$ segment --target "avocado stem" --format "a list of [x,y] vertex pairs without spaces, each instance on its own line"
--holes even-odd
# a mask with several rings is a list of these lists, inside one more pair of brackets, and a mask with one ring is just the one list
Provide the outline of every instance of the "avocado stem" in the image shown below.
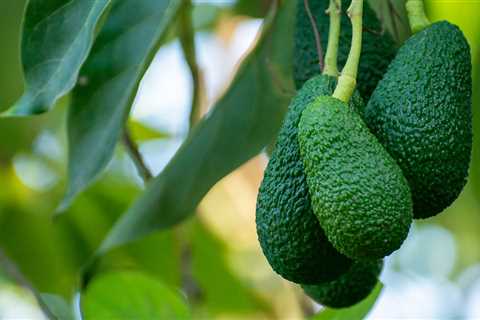
[[351,4],[347,11],[347,12],[352,24],[352,39],[350,51],[345,65],[339,78],[337,86],[332,96],[347,103],[348,103],[355,89],[362,46],[363,20],[363,0],[352,0]]
[[326,52],[325,57],[325,64],[323,72],[324,75],[328,75],[334,77],[338,77],[339,74],[337,62],[338,56],[338,48],[340,35],[341,25],[341,0],[330,0],[329,6],[326,12],[330,18],[330,25],[329,30],[328,43]]
[[406,4],[406,8],[411,29],[414,34],[422,30],[427,27],[431,24],[430,20],[427,18],[426,14],[423,0],[407,0]]

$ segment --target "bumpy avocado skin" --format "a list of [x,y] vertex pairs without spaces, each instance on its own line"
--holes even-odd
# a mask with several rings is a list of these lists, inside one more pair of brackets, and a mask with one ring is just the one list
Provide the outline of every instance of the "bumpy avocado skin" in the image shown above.
[[407,236],[412,220],[412,206],[410,190],[400,168],[368,129],[358,113],[340,100],[324,95],[308,105],[303,112],[299,125],[298,134],[301,156],[303,161],[313,209],[328,239],[338,251],[353,259],[378,259],[388,255],[399,248]]
[[[358,83],[359,92],[364,99],[368,100],[379,81],[387,69],[389,64],[395,56],[397,48],[389,33],[382,32],[382,25],[369,5],[365,2],[364,9],[364,28],[362,46],[362,51],[359,68]],[[303,0],[298,0],[295,36],[294,77],[297,88],[301,87],[305,81],[320,73],[319,60],[311,24],[305,8]],[[351,0],[342,0],[342,7],[341,30],[338,54],[339,67],[343,67],[347,59],[350,48],[352,32],[351,23],[345,12],[350,4]],[[329,0],[310,1],[310,8],[315,19],[320,34],[323,51],[327,48],[329,25],[329,17],[325,12],[329,4]]]
[[342,275],[336,280],[318,285],[301,285],[306,294],[318,303],[331,308],[344,308],[352,306],[358,303],[367,297],[372,292],[376,285],[383,266],[383,260],[376,260],[370,261],[358,261],[354,262],[349,271]]
[[[327,240],[312,210],[303,164],[300,155],[297,135],[299,121],[305,106],[319,96],[332,93],[336,85],[336,78],[321,75],[313,78],[305,84],[291,103],[278,137],[277,142],[265,172],[257,200],[256,221],[258,238],[263,251],[272,268],[284,278],[293,282],[310,284],[328,281],[336,278],[350,267],[351,261],[337,252]],[[364,109],[362,100],[357,93],[351,104],[353,109]]]
[[456,199],[466,183],[472,147],[472,116],[471,105],[472,85],[470,48],[463,34],[456,26],[444,21],[433,24],[410,38],[402,47],[369,102],[365,112],[365,121],[375,135],[401,167],[412,191],[415,218],[428,218],[441,212]]

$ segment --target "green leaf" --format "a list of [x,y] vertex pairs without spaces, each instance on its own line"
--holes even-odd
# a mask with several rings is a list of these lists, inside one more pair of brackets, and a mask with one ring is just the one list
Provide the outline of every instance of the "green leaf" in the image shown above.
[[377,285],[371,294],[363,301],[356,305],[352,307],[344,309],[326,309],[321,312],[312,318],[311,320],[354,320],[358,319],[359,320],[364,319],[373,308],[383,288],[383,284],[379,281]]
[[93,47],[92,52],[81,71],[78,85],[74,88],[68,119],[69,163],[68,173],[69,177],[66,195],[60,207],[59,212],[69,206],[76,195],[90,185],[105,168],[111,159],[127,118],[141,78],[156,52],[161,39],[179,9],[181,0],[114,0],[109,16]]
[[148,126],[136,120],[130,119],[127,124],[129,130],[132,138],[135,141],[140,141],[138,142],[157,139],[165,139],[171,137],[170,133],[161,131]]
[[49,110],[58,99],[70,91],[75,84],[80,68],[87,57],[93,43],[96,28],[98,23],[111,0],[30,0],[27,6],[23,26],[22,45],[22,60],[25,78],[25,91],[23,95],[11,109],[6,111],[5,115],[31,115],[43,113]]
[[405,0],[369,0],[368,2],[375,11],[379,17],[382,22],[385,29],[391,34],[398,45],[401,45],[411,34],[405,7]]
[[291,71],[294,10],[295,1],[284,1],[282,6],[268,17],[263,29],[263,35],[258,41],[258,45],[243,62],[233,80],[229,89],[217,103],[212,112],[196,126],[174,157],[161,174],[153,180],[147,189],[117,223],[101,247],[99,253],[103,254],[111,248],[123,244],[154,231],[172,227],[191,215],[199,202],[212,186],[223,177],[260,152],[275,136],[280,126],[293,90]]
[[42,293],[40,296],[41,302],[48,310],[51,315],[57,319],[66,320],[74,320],[75,318],[73,311],[73,307],[69,304],[60,296],[52,294]]
[[117,272],[100,276],[93,281],[82,298],[82,307],[85,320],[94,319],[114,319],[118,320],[145,319],[190,319],[190,314],[188,308],[179,295],[154,278],[138,272]]

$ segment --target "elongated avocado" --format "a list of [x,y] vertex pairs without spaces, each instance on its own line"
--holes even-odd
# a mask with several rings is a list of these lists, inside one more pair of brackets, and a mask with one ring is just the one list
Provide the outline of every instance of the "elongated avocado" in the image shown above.
[[[383,28],[375,13],[365,1],[363,21],[364,27],[361,60],[359,67],[358,84],[358,89],[362,97],[367,101],[386,70],[389,64],[395,56],[397,49],[393,40],[388,33],[382,32]],[[304,0],[298,0],[295,34],[294,77],[297,88],[301,87],[305,81],[320,73],[319,60],[314,34],[310,20],[305,9]],[[342,67],[346,61],[349,53],[352,34],[351,22],[345,12],[351,1],[347,0],[342,0],[342,11],[340,40],[338,51],[339,66]],[[322,49],[327,48],[327,44],[329,28],[329,17],[326,13],[329,4],[328,0],[309,1],[312,14],[316,22],[320,34]]]
[[444,21],[433,24],[411,37],[401,48],[369,102],[365,112],[365,121],[375,135],[401,167],[410,185],[412,193],[415,218],[427,218],[440,213],[456,199],[466,183],[472,146],[472,119],[471,102],[472,88],[470,48],[463,34],[458,27]]
[[342,101],[328,96],[321,96],[306,107],[301,116],[298,135],[301,155],[304,165],[313,209],[328,239],[338,251],[353,259],[377,259],[388,255],[400,247],[407,236],[412,219],[412,205],[410,191],[406,180],[397,164],[369,131],[358,113]]
[[[297,138],[299,121],[304,107],[319,96],[332,93],[336,85],[336,78],[321,75],[313,78],[304,85],[292,102],[278,137],[277,142],[265,172],[257,200],[256,218],[257,232],[260,244],[267,259],[274,270],[284,278],[293,282],[310,284],[328,281],[336,278],[350,267],[351,261],[336,251],[326,238],[312,210],[307,184]],[[352,108],[363,109],[363,102],[357,93],[352,100]]]
[[348,272],[342,275],[337,279],[333,281],[317,285],[301,285],[306,294],[318,303],[331,308],[343,308],[352,306],[358,303],[367,297],[373,290],[378,281],[379,276],[383,267],[383,260],[359,261],[354,262]]

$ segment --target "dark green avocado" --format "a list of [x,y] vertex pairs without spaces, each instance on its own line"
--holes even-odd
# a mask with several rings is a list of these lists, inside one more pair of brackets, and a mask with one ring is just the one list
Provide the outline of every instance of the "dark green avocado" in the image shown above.
[[388,255],[399,248],[407,236],[412,220],[412,206],[410,190],[401,170],[392,158],[377,140],[370,132],[359,114],[345,103],[331,96],[321,96],[304,108],[299,125],[298,134],[301,156],[303,160],[313,210],[328,239],[338,251],[352,259],[378,259]]
[[[382,32],[383,28],[375,13],[365,1],[364,8],[364,28],[362,46],[362,51],[359,68],[358,83],[358,89],[363,99],[368,100],[371,94],[387,69],[388,65],[395,56],[397,48],[391,36],[387,32]],[[319,59],[315,43],[315,39],[310,20],[306,12],[303,0],[298,0],[295,34],[294,77],[297,88],[301,87],[305,81],[320,73]],[[338,53],[339,66],[343,67],[349,54],[352,32],[351,24],[346,12],[351,0],[342,0],[341,32]],[[329,5],[329,0],[310,1],[310,8],[315,19],[321,38],[322,47],[325,52],[327,47],[329,28],[329,17],[325,12]]]
[[358,261],[354,262],[349,271],[342,275],[337,279],[333,281],[317,285],[301,285],[306,294],[318,303],[331,308],[344,308],[352,306],[365,299],[373,290],[378,281],[378,279],[383,267],[383,260],[376,260],[370,261]]
[[[315,216],[312,211],[307,184],[297,138],[299,121],[304,107],[319,96],[332,93],[336,85],[336,79],[328,76],[321,75],[313,78],[305,84],[291,103],[278,137],[277,142],[265,172],[257,200],[256,221],[258,238],[263,251],[272,268],[285,279],[298,283],[304,283],[309,284],[329,281],[336,278],[350,267],[351,261],[336,251],[328,241]],[[357,93],[352,101],[352,108],[363,109],[363,102]]]
[[465,185],[468,174],[472,144],[472,116],[471,105],[472,85],[470,48],[463,34],[458,27],[445,21],[432,24],[406,41],[372,96],[365,111],[365,121],[375,135],[400,166],[410,185],[412,193],[415,218],[428,218],[441,212],[456,199]]

